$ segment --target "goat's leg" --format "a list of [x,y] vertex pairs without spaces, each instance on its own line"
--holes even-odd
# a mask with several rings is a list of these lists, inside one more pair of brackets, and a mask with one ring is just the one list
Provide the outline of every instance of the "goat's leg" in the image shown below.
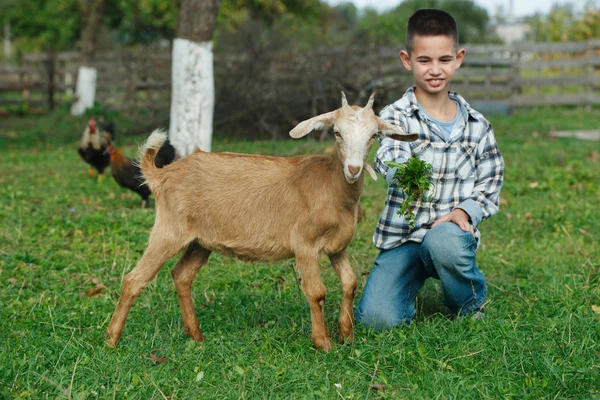
[[178,295],[178,298],[183,319],[185,332],[194,340],[200,342],[205,340],[200,328],[195,311],[191,291],[192,283],[198,271],[207,261],[211,252],[203,248],[195,242],[189,244],[183,255],[172,270],[171,273],[174,280]]
[[302,281],[302,288],[308,302],[311,314],[312,336],[313,343],[315,348],[328,352],[331,346],[329,334],[324,321],[323,310],[325,301],[326,289],[320,277],[319,264],[319,256],[296,256],[297,265]]
[[165,262],[174,256],[181,248],[180,244],[164,234],[158,233],[161,229],[154,229],[150,237],[149,244],[144,254],[134,269],[125,276],[120,299],[107,329],[105,335],[110,346],[116,346],[122,334],[127,316],[134,302],[148,284],[157,274]]
[[329,256],[333,267],[335,270],[341,282],[343,295],[338,323],[340,334],[340,341],[343,343],[346,339],[349,343],[353,343],[353,328],[354,324],[353,311],[353,303],[355,295],[356,285],[356,278],[345,251]]

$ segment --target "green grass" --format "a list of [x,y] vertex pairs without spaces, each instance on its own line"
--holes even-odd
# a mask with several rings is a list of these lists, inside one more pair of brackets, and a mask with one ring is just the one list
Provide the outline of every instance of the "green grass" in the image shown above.
[[[132,269],[142,253],[153,221],[153,210],[140,210],[140,198],[119,188],[109,175],[102,184],[87,178],[86,167],[76,154],[76,143],[86,121],[61,114],[1,121],[0,137],[3,153],[0,163],[0,398],[160,398],[232,399],[237,398],[336,398],[355,399],[378,398],[600,398],[600,316],[591,306],[600,306],[599,198],[600,191],[598,143],[564,139],[552,140],[546,135],[550,129],[590,129],[599,126],[598,112],[556,108],[531,110],[508,117],[491,118],[507,165],[501,213],[481,225],[483,240],[477,259],[488,280],[489,290],[485,321],[449,320],[441,304],[440,284],[430,280],[419,296],[417,319],[412,325],[379,333],[357,325],[355,345],[339,346],[326,355],[311,348],[309,310],[297,284],[291,261],[271,264],[247,264],[215,254],[199,274],[193,287],[199,320],[207,341],[199,344],[186,338],[169,270],[175,260],[168,263],[133,306],[121,342],[117,349],[106,348],[103,334],[119,296],[123,275]],[[385,185],[368,180],[361,204],[366,213],[348,252],[358,279],[358,299],[377,253],[370,239],[384,201]],[[313,141],[254,142],[222,140],[216,132],[214,149],[279,155],[318,152],[325,146]],[[322,260],[322,276],[328,289],[326,320],[335,337],[341,287],[328,263]],[[127,135],[125,131],[143,131],[135,121],[119,118],[118,144],[131,156],[144,137]],[[88,297],[84,294],[99,284],[106,286],[98,297]],[[156,364],[149,353],[169,360]],[[373,385],[383,385],[386,391],[377,391]]]

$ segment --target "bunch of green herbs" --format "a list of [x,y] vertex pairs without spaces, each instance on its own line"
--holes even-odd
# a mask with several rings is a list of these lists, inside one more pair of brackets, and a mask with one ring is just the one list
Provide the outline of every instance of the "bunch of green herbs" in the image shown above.
[[397,214],[404,217],[410,226],[413,227],[415,223],[415,215],[411,205],[412,202],[420,198],[427,202],[426,194],[432,186],[431,178],[432,172],[432,165],[424,160],[420,160],[416,155],[412,155],[405,163],[399,163],[392,161],[385,162],[390,168],[397,168],[394,174],[394,178],[397,183],[397,185],[404,197]]

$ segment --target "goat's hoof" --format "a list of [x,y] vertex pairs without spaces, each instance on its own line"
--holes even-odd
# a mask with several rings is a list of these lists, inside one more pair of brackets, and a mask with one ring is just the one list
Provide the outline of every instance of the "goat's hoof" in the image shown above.
[[187,335],[193,340],[197,342],[202,342],[206,340],[204,336],[200,330],[198,329],[190,329],[186,326],[184,329]]
[[354,338],[352,334],[350,335],[346,335],[348,336],[342,335],[340,337],[340,343],[343,344],[347,343],[348,344],[353,344],[354,342]]
[[116,338],[116,340],[113,335],[108,331],[110,330],[106,330],[104,334],[104,335],[107,340],[106,344],[110,347],[117,347],[119,339],[120,338]]
[[315,349],[320,350],[326,353],[330,351],[333,346],[333,343],[328,337],[320,339],[315,339],[313,340],[314,346]]
[[354,339],[353,324],[340,324],[339,329],[339,333],[340,343],[344,344],[345,342],[348,343],[352,344],[354,341]]

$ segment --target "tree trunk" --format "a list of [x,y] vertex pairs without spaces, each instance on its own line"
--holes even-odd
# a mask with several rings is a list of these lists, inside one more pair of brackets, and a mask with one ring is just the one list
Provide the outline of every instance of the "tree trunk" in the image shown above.
[[93,63],[104,12],[105,4],[105,0],[81,0],[84,24],[82,29],[80,42],[81,48],[81,64],[78,71],[75,102],[72,107],[71,112],[72,115],[82,115],[86,109],[93,107],[95,96],[97,81],[97,70],[93,67]]
[[182,0],[176,34],[173,44],[172,57],[172,91],[169,134],[171,142],[181,157],[190,154],[198,147],[206,151],[211,151],[214,104],[214,82],[212,40],[220,4],[220,0]]

